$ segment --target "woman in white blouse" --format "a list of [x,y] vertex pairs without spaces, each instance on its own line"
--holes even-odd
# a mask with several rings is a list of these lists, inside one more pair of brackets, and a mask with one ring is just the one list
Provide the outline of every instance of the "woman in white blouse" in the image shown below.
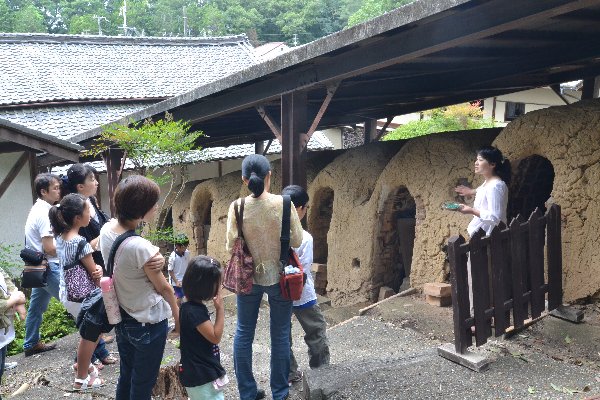
[[[470,197],[475,196],[473,207],[461,203],[458,211],[464,214],[474,215],[467,228],[468,233],[472,237],[481,227],[488,236],[496,225],[502,222],[507,223],[508,184],[510,183],[511,173],[510,162],[504,158],[500,150],[492,146],[485,146],[477,151],[477,156],[474,166],[475,173],[484,176],[484,182],[475,190],[462,185],[455,188],[457,193],[464,197]],[[471,306],[471,313],[473,313],[473,300],[471,266],[469,257],[468,269],[469,298]]]
[[483,176],[485,180],[482,185],[476,189],[472,189],[462,185],[455,188],[455,191],[462,196],[467,197],[475,196],[473,207],[468,206],[464,204],[460,204],[459,213],[474,215],[467,228],[470,237],[480,228],[484,230],[488,236],[495,226],[502,222],[507,223],[508,183],[509,185],[511,173],[510,162],[504,158],[500,150],[491,146],[486,146],[478,150],[474,167],[475,173]]

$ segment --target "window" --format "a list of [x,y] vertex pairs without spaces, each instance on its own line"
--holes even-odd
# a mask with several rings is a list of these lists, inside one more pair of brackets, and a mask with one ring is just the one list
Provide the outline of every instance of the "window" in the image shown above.
[[511,121],[517,118],[525,113],[525,103],[507,102],[505,106],[505,121]]

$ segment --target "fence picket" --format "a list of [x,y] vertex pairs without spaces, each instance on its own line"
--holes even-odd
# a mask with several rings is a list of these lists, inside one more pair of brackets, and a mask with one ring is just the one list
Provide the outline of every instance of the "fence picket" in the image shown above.
[[548,310],[550,311],[555,309],[562,304],[562,260],[561,237],[561,214],[559,205],[553,204],[548,210],[546,214],[547,222],[547,243],[546,247],[548,271]]
[[460,248],[465,242],[464,236],[460,235],[451,237],[448,243],[448,256],[450,261],[453,316],[455,343],[455,349],[457,353],[464,353],[468,347],[472,345],[472,340],[470,328],[466,324],[466,319],[470,317],[469,302],[469,292],[467,270],[467,258],[465,253]]
[[485,317],[485,312],[489,307],[490,298],[489,289],[488,256],[487,247],[481,240],[485,236],[485,232],[480,229],[474,233],[469,242],[470,258],[472,282],[473,291],[473,302],[472,306],[474,310],[476,345],[479,346],[485,344],[488,338],[491,334],[491,330],[489,322]]
[[543,288],[544,280],[544,250],[545,222],[541,210],[537,207],[529,219],[529,233],[528,237],[529,241],[529,267],[531,287],[531,294],[530,298],[531,306],[531,317],[536,318],[540,316],[545,307],[544,300],[544,292]]
[[505,273],[508,264],[506,255],[504,251],[503,240],[502,227],[496,226],[492,231],[490,235],[490,255],[492,275],[492,287],[494,311],[495,337],[501,336],[509,325],[510,317],[509,311],[504,308],[505,295]]
[[509,224],[510,236],[511,259],[512,271],[513,315],[513,322],[515,328],[521,327],[526,317],[526,309],[524,308],[523,293],[523,269],[526,268],[526,252],[525,243],[523,239],[522,217],[519,215]]

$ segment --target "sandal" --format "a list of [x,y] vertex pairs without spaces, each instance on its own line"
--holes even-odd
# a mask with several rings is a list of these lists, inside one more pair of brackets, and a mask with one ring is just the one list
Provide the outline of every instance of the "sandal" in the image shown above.
[[[91,363],[88,369],[88,373],[91,377],[95,378],[99,376],[99,374],[98,370],[100,370],[105,367],[103,366],[105,365],[100,365],[102,366],[97,368],[94,364]],[[75,373],[77,373],[77,363],[76,363],[72,365],[72,368]]]
[[[82,379],[76,378],[74,382],[76,384],[82,385],[78,388],[74,386],[72,388],[73,392],[84,391],[89,389],[93,389],[102,387],[104,383],[101,379],[97,377],[93,377],[89,375],[84,379]],[[90,380],[92,380],[92,384],[90,384]]]
[[110,355],[105,358],[101,360],[99,360],[101,364],[106,365],[111,365],[117,363],[118,359]]

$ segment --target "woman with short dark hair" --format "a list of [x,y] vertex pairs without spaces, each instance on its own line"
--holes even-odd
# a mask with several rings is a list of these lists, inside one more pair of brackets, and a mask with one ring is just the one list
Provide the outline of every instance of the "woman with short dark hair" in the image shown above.
[[[140,236],[131,236],[123,241],[115,255],[113,269],[114,285],[121,311],[122,321],[115,327],[120,358],[120,371],[116,395],[117,400],[134,399],[139,400],[149,400],[158,375],[167,337],[169,316],[173,316],[177,331],[179,327],[179,311],[172,287],[168,282],[160,269],[148,267],[148,262],[155,257],[160,257],[159,248]],[[133,175],[122,180],[117,187],[114,196],[114,200],[117,220],[111,220],[102,227],[100,235],[100,248],[104,258],[108,259],[113,244],[121,234],[135,230],[143,221],[148,222],[155,220],[160,192],[156,183],[140,175]]]

